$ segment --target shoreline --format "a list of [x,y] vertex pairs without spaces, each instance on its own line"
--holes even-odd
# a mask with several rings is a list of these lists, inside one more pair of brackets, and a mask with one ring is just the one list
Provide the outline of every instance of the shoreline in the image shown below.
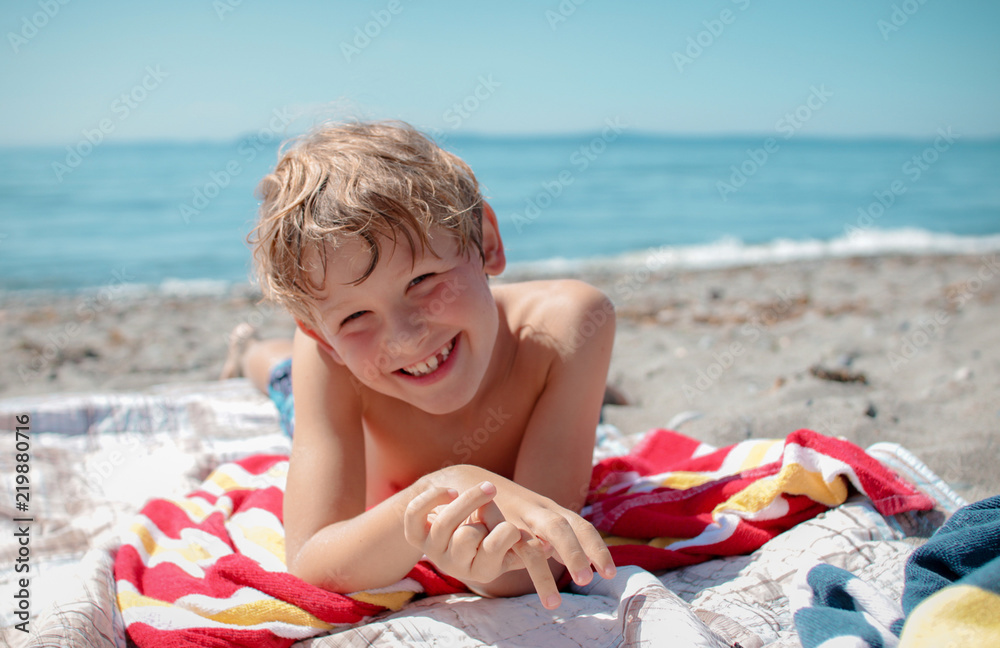
[[[896,441],[914,453],[971,502],[1000,492],[1000,325],[1000,264],[996,253],[970,255],[888,254],[707,269],[652,268],[640,264],[582,268],[571,274],[603,289],[616,304],[619,325],[608,382],[625,392],[632,404],[605,407],[605,419],[630,436],[672,422],[683,433],[719,446],[751,437],[782,437],[800,427],[847,438],[864,447],[879,441]],[[220,294],[139,293],[127,290],[63,294],[0,293],[0,331],[7,347],[0,370],[0,398],[69,392],[138,391],[161,384],[215,380],[225,358],[229,331],[242,321],[255,325],[263,337],[290,336],[295,326],[288,316],[269,304],[258,304],[258,294],[247,284],[233,284]],[[515,267],[500,283],[553,275]]]
[[[518,278],[573,276],[603,276],[616,273],[631,273],[643,268],[675,272],[721,270],[855,258],[973,256],[1000,253],[1000,233],[960,235],[911,227],[884,230],[874,227],[875,219],[863,212],[854,223],[845,223],[843,235],[828,239],[775,239],[761,243],[746,243],[738,239],[725,237],[710,242],[678,245],[663,245],[605,255],[566,258],[554,257],[538,260],[508,261],[505,277]],[[253,290],[249,274],[239,278],[193,279],[167,277],[156,283],[134,282],[133,267],[122,263],[105,272],[101,283],[58,288],[0,288],[0,307],[6,297],[21,300],[71,296],[92,296],[107,291],[130,297],[163,296],[225,296],[231,292],[244,293]]]

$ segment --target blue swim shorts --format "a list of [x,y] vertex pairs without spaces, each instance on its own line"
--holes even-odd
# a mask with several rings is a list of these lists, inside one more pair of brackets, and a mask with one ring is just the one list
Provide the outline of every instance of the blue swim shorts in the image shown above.
[[294,429],[294,406],[291,379],[291,357],[278,363],[271,369],[268,386],[268,394],[278,410],[281,428],[288,437],[292,437]]

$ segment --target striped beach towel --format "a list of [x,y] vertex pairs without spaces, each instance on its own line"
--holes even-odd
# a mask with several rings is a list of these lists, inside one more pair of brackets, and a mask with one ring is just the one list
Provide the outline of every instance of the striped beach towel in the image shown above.
[[126,536],[115,560],[117,598],[130,638],[141,647],[247,646],[278,647],[353,623],[387,609],[398,609],[417,594],[434,595],[462,591],[461,583],[440,574],[426,563],[419,563],[407,577],[392,587],[344,596],[319,589],[289,574],[285,566],[282,503],[288,464],[286,456],[259,455],[219,466],[197,490],[181,500],[152,499],[143,509]]
[[[143,508],[116,555],[115,572],[119,604],[130,638],[139,646],[289,646],[295,641],[353,624],[386,609],[398,609],[416,596],[461,592],[461,584],[422,563],[395,586],[342,596],[312,586],[286,573],[281,515],[287,456],[255,456],[217,468],[196,491],[181,500],[154,499]],[[806,431],[797,431],[784,440],[745,442],[719,450],[673,432],[656,429],[627,456],[602,460],[595,466],[585,514],[605,535],[618,565],[634,564],[654,571],[694,563],[715,557],[751,552],[782,531],[846,499],[852,488],[868,496],[882,514],[933,508],[933,502],[853,444]]]
[[628,456],[605,459],[594,468],[588,502],[582,514],[607,536],[606,540],[617,564],[636,564],[653,571],[689,565],[720,556],[749,553],[791,527],[845,501],[851,489],[866,495],[880,513],[887,516],[911,510],[929,510],[935,506],[932,499],[909,484],[854,444],[807,430],[798,430],[782,440],[749,440],[721,449],[667,430],[654,430]]

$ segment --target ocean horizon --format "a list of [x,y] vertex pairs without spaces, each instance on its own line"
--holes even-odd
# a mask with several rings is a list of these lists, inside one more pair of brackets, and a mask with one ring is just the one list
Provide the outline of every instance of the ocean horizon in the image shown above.
[[[572,273],[584,266],[623,267],[655,259],[658,267],[693,268],[772,263],[813,258],[891,254],[987,254],[1000,249],[1000,139],[974,140],[945,128],[926,138],[813,139],[798,135],[684,137],[633,133],[611,121],[599,132],[578,135],[492,136],[437,133],[438,141],[470,163],[497,214],[511,271]],[[229,142],[89,142],[85,137],[73,145],[0,148],[0,292],[81,291],[117,282],[169,292],[212,292],[250,281],[250,253],[245,241],[256,217],[255,186],[276,161],[277,139],[264,131]]]

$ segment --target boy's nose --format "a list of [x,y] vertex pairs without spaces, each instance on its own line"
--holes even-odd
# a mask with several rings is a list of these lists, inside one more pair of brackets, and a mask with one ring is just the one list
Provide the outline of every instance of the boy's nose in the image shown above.
[[423,315],[419,309],[401,308],[396,311],[389,320],[386,334],[383,340],[383,348],[390,356],[396,357],[404,356],[418,352],[427,335],[428,331]]

